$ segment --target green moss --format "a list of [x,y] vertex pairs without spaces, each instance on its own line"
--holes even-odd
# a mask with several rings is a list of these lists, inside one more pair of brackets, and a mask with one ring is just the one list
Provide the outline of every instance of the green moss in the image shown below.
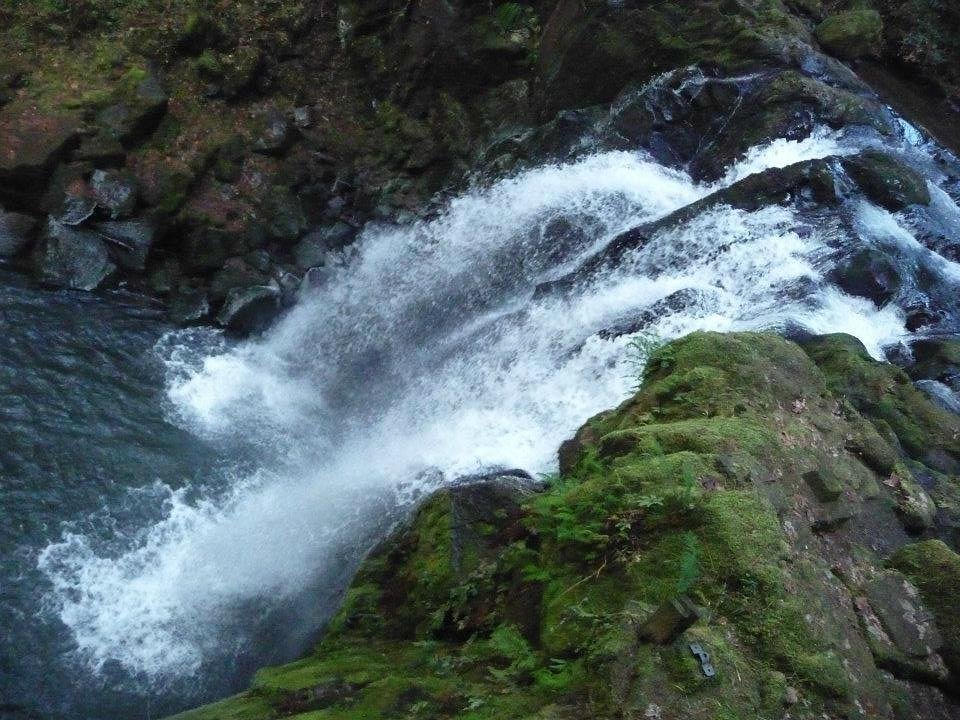
[[876,52],[879,48],[883,26],[882,18],[876,10],[864,6],[829,16],[816,28],[817,40],[827,49],[842,58],[853,59]]
[[859,341],[847,335],[826,335],[804,344],[805,349],[819,366],[827,379],[830,389],[837,395],[847,400],[861,413],[871,420],[882,437],[889,428],[888,438],[900,444],[912,458],[938,469],[946,462],[952,469],[960,455],[960,419],[933,404],[915,387],[904,372],[888,364],[873,361]]
[[920,591],[925,603],[935,615],[936,623],[945,641],[944,656],[954,674],[960,675],[960,595],[957,591],[960,586],[960,557],[940,540],[928,540],[903,547],[890,559],[889,564],[909,577]]

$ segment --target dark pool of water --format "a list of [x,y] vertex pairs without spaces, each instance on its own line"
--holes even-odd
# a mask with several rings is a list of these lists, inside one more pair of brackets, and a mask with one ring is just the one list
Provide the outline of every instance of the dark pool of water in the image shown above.
[[[71,530],[108,542],[122,532],[125,520],[140,528],[162,512],[162,488],[177,488],[215,475],[222,460],[217,449],[169,422],[164,413],[164,372],[153,346],[168,328],[159,309],[145,299],[118,293],[105,296],[41,289],[27,279],[0,269],[0,718],[99,719],[155,717],[223,688],[182,688],[172,693],[152,693],[134,679],[106,671],[99,678],[70,660],[73,638],[44,600],[50,588],[37,566],[38,553]],[[163,707],[151,697],[166,697]]]

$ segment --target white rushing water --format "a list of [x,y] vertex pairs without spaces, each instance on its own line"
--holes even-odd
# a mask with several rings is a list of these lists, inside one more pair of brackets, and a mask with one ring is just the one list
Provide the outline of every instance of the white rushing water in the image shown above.
[[[75,635],[79,657],[97,670],[110,660],[149,678],[190,674],[222,647],[236,607],[291,597],[338,565],[340,552],[354,557],[419,493],[445,480],[498,467],[523,468],[533,473],[553,470],[557,446],[591,415],[620,403],[634,384],[627,336],[601,332],[648,313],[644,331],[665,340],[700,328],[720,331],[780,327],[792,320],[814,332],[851,332],[873,352],[905,332],[900,312],[842,294],[824,281],[830,225],[809,226],[787,209],[772,206],[754,213],[717,207],[680,226],[659,233],[612,269],[589,276],[572,293],[534,293],[536,285],[555,279],[620,232],[689,204],[712,191],[638,153],[607,152],[561,166],[541,167],[455,199],[440,218],[404,226],[368,227],[351,253],[265,337],[227,348],[211,329],[174,332],[158,348],[168,365],[171,413],[194,433],[251,449],[262,458],[260,469],[230,480],[230,490],[197,502],[182,492],[169,494],[167,516],[115,553],[98,552],[85,537],[71,536],[48,548],[40,562],[53,582],[57,612]],[[725,175],[725,184],[765,168],[843,152],[839,137],[823,131],[802,142],[781,141],[752,151]],[[688,300],[681,308],[662,302],[680,291]]]

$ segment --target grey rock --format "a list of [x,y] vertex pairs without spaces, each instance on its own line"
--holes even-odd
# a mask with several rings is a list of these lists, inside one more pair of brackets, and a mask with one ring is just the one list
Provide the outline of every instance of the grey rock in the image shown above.
[[305,269],[315,268],[323,265],[328,249],[319,233],[315,232],[309,234],[300,241],[293,249],[293,257],[298,267]]
[[258,153],[271,155],[283,153],[289,146],[292,140],[290,124],[287,118],[281,113],[275,110],[271,110],[264,116],[261,129],[253,144],[253,149]]
[[90,197],[74,195],[67,195],[64,199],[59,213],[56,218],[58,222],[64,225],[73,227],[81,225],[87,221],[93,216],[97,209],[97,203],[95,199]]
[[308,107],[304,106],[295,108],[292,113],[294,125],[302,130],[308,128],[313,124],[311,109]]
[[130,220],[101,222],[94,227],[110,245],[114,257],[118,265],[126,269],[135,270],[143,270],[150,252],[156,240],[157,228],[154,222],[144,217]]
[[50,285],[90,291],[96,288],[117,269],[111,260],[105,243],[96,233],[69,227],[52,219],[48,223],[35,256],[36,272],[41,281]]
[[135,179],[128,174],[115,170],[95,170],[91,177],[90,185],[94,197],[100,207],[108,211],[114,220],[130,216],[136,207],[138,196],[138,189]]
[[293,243],[307,230],[307,219],[299,199],[290,189],[284,186],[279,185],[271,188],[260,206],[265,216],[267,234],[274,240],[285,243]]
[[273,323],[281,309],[281,291],[275,287],[264,285],[244,288],[236,288],[230,291],[223,306],[217,316],[216,322],[230,333],[242,336],[263,332]]
[[924,605],[917,590],[907,578],[898,572],[890,571],[874,579],[867,588],[867,596],[871,606],[883,625],[885,631],[896,647],[908,657],[921,658],[933,654],[942,647],[943,641],[936,626],[933,615]]
[[220,270],[215,273],[210,283],[210,299],[215,305],[224,302],[232,290],[239,288],[244,288],[266,284],[268,280],[266,273],[261,271],[247,263],[243,258],[233,257],[228,259]]
[[30,216],[6,211],[0,208],[0,258],[6,258],[15,256],[24,250],[30,242],[31,236],[36,228],[37,223],[36,219]]
[[343,249],[355,240],[358,230],[347,223],[341,221],[329,226],[319,228],[306,235],[295,247],[293,251],[294,258],[298,266],[305,269],[325,265],[325,258],[329,253]]

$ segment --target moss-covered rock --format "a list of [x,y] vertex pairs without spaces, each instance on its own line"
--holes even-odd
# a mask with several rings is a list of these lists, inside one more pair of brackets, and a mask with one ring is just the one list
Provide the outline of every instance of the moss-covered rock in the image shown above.
[[856,339],[845,335],[828,335],[805,343],[804,347],[823,372],[831,391],[848,401],[875,424],[876,429],[890,442],[900,446],[910,457],[938,470],[949,473],[957,472],[960,456],[960,418],[932,404],[912,383],[906,373],[890,365],[874,362]]
[[944,656],[955,676],[955,681],[960,683],[960,595],[956,592],[960,584],[960,557],[940,540],[929,540],[901,548],[890,560],[890,564],[908,576],[919,589],[924,600],[933,613],[944,642]]
[[871,7],[862,6],[853,9],[831,15],[817,26],[816,35],[819,42],[829,51],[844,59],[854,59],[879,52],[882,36],[883,22],[879,13]]
[[875,151],[869,151],[844,159],[843,166],[870,199],[885,208],[895,212],[913,204],[927,205],[930,201],[930,195],[926,180],[921,174],[887,154]]
[[[485,481],[438,491],[427,500],[408,523],[368,556],[314,654],[294,664],[260,671],[249,692],[179,717],[183,720],[300,716],[315,718],[624,718],[735,718],[780,716],[787,704],[795,718],[901,717],[905,694],[922,706],[949,712],[943,663],[953,645],[955,555],[941,543],[906,546],[890,563],[904,575],[883,568],[883,556],[910,542],[900,523],[903,488],[885,473],[910,473],[865,417],[835,392],[840,367],[856,352],[856,368],[844,387],[850,395],[864,396],[874,377],[897,371],[860,355],[854,341],[825,337],[804,349],[773,335],[696,333],[652,352],[638,393],[618,408],[594,417],[564,449],[563,474],[539,491],[518,479]],[[842,524],[818,525],[824,510],[847,517]],[[931,626],[925,607],[937,615],[937,628]]]

